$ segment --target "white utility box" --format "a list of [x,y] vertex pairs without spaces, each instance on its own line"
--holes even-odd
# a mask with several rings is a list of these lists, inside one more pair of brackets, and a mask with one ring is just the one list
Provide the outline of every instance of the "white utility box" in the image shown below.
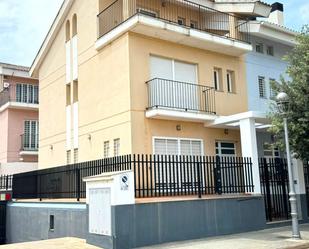
[[134,175],[133,171],[121,171],[117,172],[111,172],[89,177],[83,179],[86,184],[86,202],[89,207],[89,233],[101,235],[111,236],[112,227],[111,216],[111,206],[133,204],[135,203],[134,188]]

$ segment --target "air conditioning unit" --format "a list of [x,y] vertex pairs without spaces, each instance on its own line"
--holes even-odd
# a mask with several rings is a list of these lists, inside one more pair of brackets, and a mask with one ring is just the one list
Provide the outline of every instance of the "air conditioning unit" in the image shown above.
[[11,83],[5,82],[4,83],[4,88],[9,88],[10,84]]

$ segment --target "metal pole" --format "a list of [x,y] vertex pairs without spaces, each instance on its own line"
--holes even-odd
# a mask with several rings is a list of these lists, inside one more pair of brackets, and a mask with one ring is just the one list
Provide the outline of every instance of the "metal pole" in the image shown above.
[[291,207],[292,227],[292,237],[295,238],[300,238],[300,235],[298,221],[297,206],[296,195],[294,185],[294,179],[292,167],[291,162],[291,157],[289,145],[288,129],[287,124],[287,119],[285,116],[283,119],[284,123],[285,137],[286,148],[287,158],[288,167],[289,183],[289,199]]

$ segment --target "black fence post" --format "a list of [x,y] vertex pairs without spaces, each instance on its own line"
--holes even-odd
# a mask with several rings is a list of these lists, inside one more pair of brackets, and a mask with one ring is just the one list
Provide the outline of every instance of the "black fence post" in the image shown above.
[[197,169],[198,185],[198,197],[200,198],[202,197],[201,184],[201,172],[200,161],[198,160],[196,161],[197,165]]
[[80,190],[80,169],[78,168],[76,168],[76,195],[78,196],[76,196],[78,203],[80,200],[80,193],[81,195]]
[[9,190],[9,175],[7,175],[6,178],[6,188],[4,189]]
[[222,194],[222,185],[221,168],[221,161],[219,156],[216,156],[216,165],[214,177],[215,179],[215,192],[220,195]]
[[272,221],[272,210],[271,199],[270,186],[269,169],[266,158],[263,158],[262,161],[262,166],[264,169],[264,177],[265,178],[260,180],[262,181],[264,180],[266,193],[267,211],[268,220],[271,221]]

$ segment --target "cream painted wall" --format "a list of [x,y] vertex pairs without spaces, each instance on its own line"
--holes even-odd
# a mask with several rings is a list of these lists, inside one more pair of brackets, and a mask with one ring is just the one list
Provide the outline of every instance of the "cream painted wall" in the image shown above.
[[[91,1],[75,0],[74,4],[39,69],[40,87],[40,135],[39,168],[53,167],[66,164],[66,123],[65,44],[65,22],[77,14],[78,57],[79,73],[79,161],[91,160],[103,157],[103,142],[109,140],[112,152],[113,139],[120,138],[121,142],[120,154],[137,153],[152,153],[152,136],[162,136],[202,138],[204,140],[205,154],[214,154],[216,139],[232,141],[237,141],[237,151],[240,152],[239,143],[240,137],[238,131],[230,131],[226,136],[223,129],[208,129],[197,123],[151,120],[145,118],[145,109],[147,105],[147,89],[145,81],[149,80],[149,55],[154,54],[198,64],[198,76],[199,84],[212,85],[213,67],[221,67],[225,75],[226,70],[234,70],[236,74],[236,94],[230,94],[226,92],[226,84],[224,80],[224,92],[217,92],[216,97],[217,112],[221,115],[231,114],[247,110],[246,88],[243,62],[241,58],[233,57],[144,37],[133,33],[126,33],[99,51],[96,51],[94,45],[97,38],[97,21],[96,17],[99,12],[99,1]],[[182,131],[176,131],[176,124],[182,125]]]
[[[147,105],[147,87],[145,82],[150,79],[150,67],[149,58],[151,54],[174,59],[186,62],[193,63],[198,65],[198,84],[209,86],[213,86],[213,71],[214,67],[222,68],[223,74],[223,92],[216,92],[216,110],[218,115],[228,115],[242,112],[247,110],[247,103],[245,73],[244,63],[242,58],[229,56],[204,50],[189,47],[167,42],[157,39],[150,38],[133,33],[130,33],[130,70],[132,109],[135,110],[144,110]],[[226,76],[226,70],[231,70],[235,71],[235,77],[236,93],[227,93]]]
[[[76,0],[68,15],[70,19],[76,12],[77,20],[78,54],[79,76],[78,80],[79,92],[79,161],[91,160],[103,157],[103,142],[109,140],[112,149],[113,139],[120,138],[121,142],[120,150],[122,154],[131,153],[130,104],[128,40],[128,35],[124,35],[100,51],[96,51],[94,46],[97,36],[96,17],[98,13],[98,1],[89,1]],[[65,112],[66,100],[65,67],[65,21],[39,70],[40,84],[40,114],[40,137],[39,164],[40,168],[62,165],[66,164],[66,116]]]
[[[196,64],[198,65],[198,84],[212,86],[213,78],[213,68],[216,67],[222,68],[224,76],[227,69],[235,71],[236,85],[236,93],[227,93],[226,81],[226,77],[223,77],[223,92],[216,92],[216,107],[218,115],[228,115],[246,111],[247,107],[245,78],[243,62],[241,58],[233,57],[211,52],[183,46],[154,39],[132,33],[130,33],[130,69],[132,112],[132,149],[133,153],[153,153],[152,146],[152,142],[153,136],[163,136],[191,138],[200,138],[204,140],[205,154],[210,155],[215,154],[215,140],[237,141],[237,151],[240,152],[240,138],[239,131],[230,130],[228,135],[225,135],[223,129],[213,129],[205,128],[202,123],[180,122],[149,119],[145,118],[145,109],[147,105],[148,98],[146,81],[150,79],[150,68],[149,59],[150,55],[156,55]],[[183,127],[181,131],[176,131],[176,125],[180,124]]]

